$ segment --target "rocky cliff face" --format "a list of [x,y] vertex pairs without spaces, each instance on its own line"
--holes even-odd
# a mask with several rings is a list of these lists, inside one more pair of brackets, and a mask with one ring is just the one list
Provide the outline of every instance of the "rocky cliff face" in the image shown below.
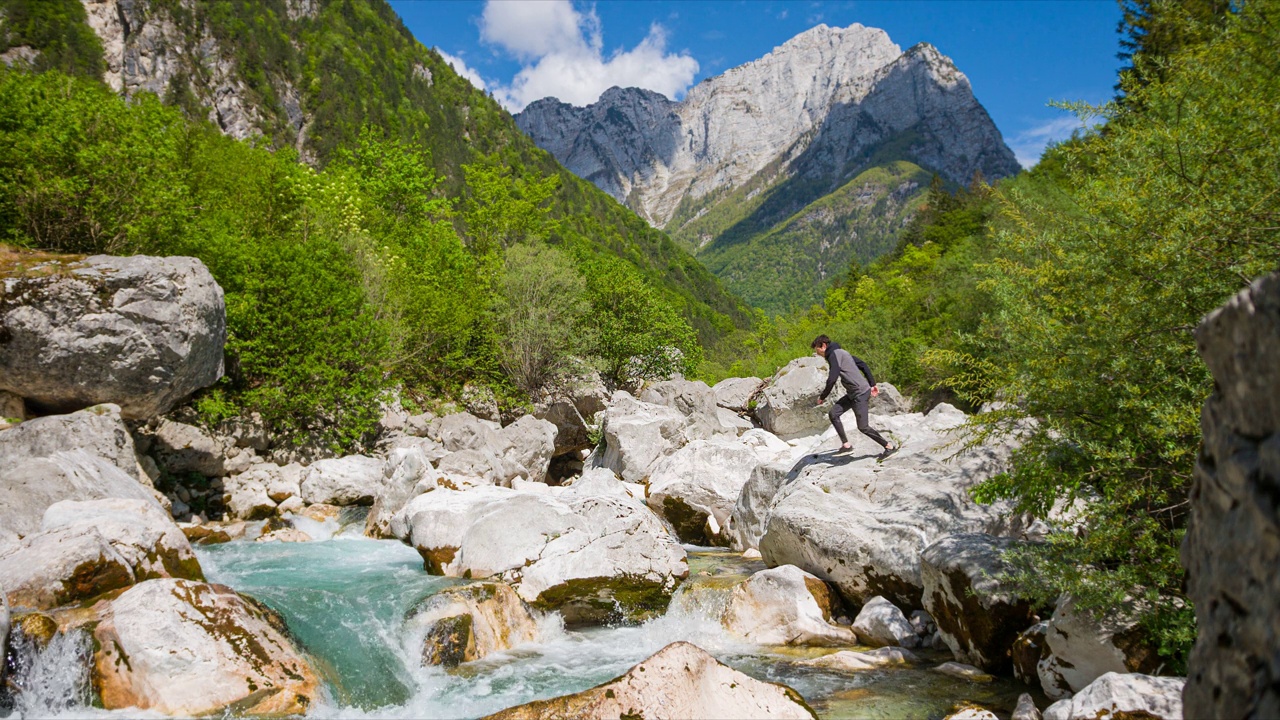
[[[230,136],[240,139],[270,132],[268,116],[262,109],[264,98],[247,85],[231,55],[205,26],[196,32],[180,27],[173,11],[161,4],[142,0],[82,0],[89,24],[102,42],[106,67],[102,79],[114,90],[128,96],[141,92],[151,92],[162,98],[188,94],[208,110],[208,118]],[[287,134],[306,157],[304,115],[300,93],[285,74],[276,72],[270,81],[282,114],[287,120]],[[285,4],[290,21],[314,14],[316,9],[312,0],[288,0]],[[191,12],[191,2],[178,3],[181,11]]]
[[1216,387],[1204,406],[1201,422],[1204,438],[1191,493],[1191,519],[1181,556],[1188,573],[1188,594],[1195,606],[1199,634],[1189,662],[1184,698],[1186,717],[1280,717],[1280,657],[1275,650],[1280,642],[1279,578],[1276,571],[1280,556],[1280,362],[1280,273],[1262,278],[1205,319],[1196,332],[1200,353],[1213,375]]
[[1016,173],[1019,166],[985,111],[974,97],[966,76],[932,46],[923,43],[903,53],[882,30],[855,25],[843,29],[820,26],[799,35],[762,58],[700,83],[679,104],[642,89],[611,89],[590,107],[574,108],[550,97],[532,104],[516,117],[518,125],[570,169],[629,205],[656,226],[669,226],[682,203],[741,187],[761,174],[826,179],[833,189],[867,167],[875,152],[898,140],[897,159],[909,159],[955,182],[967,182],[977,169],[991,179]]

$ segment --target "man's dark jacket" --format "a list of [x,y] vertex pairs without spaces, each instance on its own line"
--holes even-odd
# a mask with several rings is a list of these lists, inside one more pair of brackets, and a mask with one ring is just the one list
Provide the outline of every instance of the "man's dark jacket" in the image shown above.
[[832,342],[827,345],[825,356],[829,366],[829,376],[825,387],[820,397],[820,401],[825,401],[839,379],[851,396],[858,397],[866,393],[876,384],[869,367],[863,360],[852,355],[836,343]]

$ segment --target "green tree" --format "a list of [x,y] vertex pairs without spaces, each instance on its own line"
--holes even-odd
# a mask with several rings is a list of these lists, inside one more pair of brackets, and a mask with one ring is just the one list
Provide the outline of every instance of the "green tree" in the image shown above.
[[1099,612],[1123,608],[1136,612],[1174,671],[1181,670],[1194,635],[1192,613],[1183,594],[1178,552],[1186,521],[1188,488],[1200,441],[1199,415],[1212,381],[1197,354],[1192,332],[1202,317],[1280,260],[1280,156],[1271,140],[1280,134],[1274,99],[1280,95],[1278,4],[1272,1],[1248,3],[1213,40],[1172,55],[1166,78],[1132,89],[1136,102],[1120,108],[1106,130],[1065,147],[1068,202],[1050,205],[1008,192],[997,260],[989,265],[987,283],[996,303],[985,332],[985,355],[965,359],[966,384],[979,395],[998,389],[1015,403],[979,418],[979,429],[989,433],[1025,416],[1039,423],[1015,456],[1012,471],[983,485],[981,498],[1014,498],[1021,508],[1046,516],[1057,502],[1081,499],[1086,505],[1081,528],[1053,533],[1048,544],[1021,552],[1023,585],[1048,601],[1065,592]]
[[520,244],[508,249],[504,261],[504,271],[495,310],[499,331],[502,367],[520,390],[531,396],[566,372],[575,356],[592,345],[584,321],[589,308],[585,296],[585,284],[572,260],[559,250],[543,245]]

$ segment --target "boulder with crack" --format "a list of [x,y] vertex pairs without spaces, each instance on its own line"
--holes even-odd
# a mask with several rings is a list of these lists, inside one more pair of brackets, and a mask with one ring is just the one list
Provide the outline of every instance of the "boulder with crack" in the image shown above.
[[668,521],[682,541],[699,545],[729,545],[729,539],[724,529],[743,488],[756,466],[764,460],[754,447],[736,439],[719,438],[710,440],[694,440],[653,464],[649,474],[649,506]]
[[942,639],[958,661],[971,664],[991,672],[1002,673],[1011,667],[1010,651],[1022,628],[1034,623],[1036,607],[1029,600],[1017,596],[1001,576],[1010,569],[1002,555],[1014,546],[1015,540],[982,534],[963,534],[944,537],[926,548],[921,557],[921,572],[924,589],[924,606],[936,623]]
[[580,693],[525,704],[490,715],[487,720],[547,720],[570,717],[611,718],[685,718],[690,720],[732,718],[816,719],[816,715],[799,694],[787,686],[760,681],[726,666],[701,649],[687,642],[675,642],[638,664],[622,676]]
[[993,440],[957,457],[952,430],[964,423],[964,414],[943,403],[926,415],[915,413],[884,418],[883,426],[904,444],[901,452],[879,463],[871,441],[861,437],[848,455],[814,454],[801,459],[772,500],[766,529],[758,544],[765,561],[772,565],[793,564],[835,584],[846,599],[857,605],[879,594],[905,609],[919,609],[922,604],[923,584],[920,573],[920,556],[927,546],[944,536],[961,533],[984,533],[1000,536],[1017,534],[1021,524],[1007,503],[980,505],[969,496],[970,488],[1004,469],[1016,442],[1012,439]]
[[785,437],[821,431],[828,426],[827,412],[839,396],[841,388],[836,388],[821,407],[817,407],[817,400],[825,385],[828,375],[828,369],[825,360],[815,357],[803,357],[792,361],[778,371],[759,395],[756,414],[764,428],[778,435]]
[[756,573],[733,589],[720,622],[726,629],[755,643],[771,645],[813,645],[826,646],[854,644],[857,639],[849,628],[832,623],[833,608],[839,608],[839,600],[823,581],[793,566],[782,566]]
[[533,612],[507,584],[499,582],[478,582],[464,586],[451,588],[427,597],[409,612],[406,622],[406,630],[413,638],[422,637],[422,660],[424,664],[452,667],[536,640],[539,635],[538,621]]
[[721,381],[711,388],[718,406],[736,412],[745,412],[753,408],[751,402],[766,382],[760,378],[748,377],[750,378],[728,378]]
[[142,419],[165,414],[193,392],[218,380],[222,375],[226,327],[224,294],[203,263],[193,257],[117,257],[98,255],[77,261],[53,262],[4,279],[0,311],[0,368],[0,390],[10,391],[47,412],[69,412],[101,403],[117,403],[126,419]]
[[686,431],[687,418],[675,408],[641,401],[620,390],[612,397],[603,417],[602,430],[605,446],[599,460],[602,466],[608,468],[628,482],[642,482],[647,478],[656,463],[688,442]]
[[322,683],[305,656],[289,640],[278,617],[259,603],[249,601],[225,586],[170,579],[143,581],[109,602],[99,603],[94,630],[93,685],[105,709],[129,709],[184,716],[234,714],[257,715],[302,715],[322,694]]
[[21,536],[37,531],[46,509],[60,500],[88,500],[109,497],[132,498],[158,503],[156,492],[142,482],[133,440],[115,405],[103,405],[70,414],[37,418],[0,433],[0,527]]
[[419,551],[429,572],[456,577],[498,577],[511,583],[524,601],[539,609],[560,611],[568,624],[593,624],[619,619],[641,619],[663,613],[678,582],[689,574],[684,549],[674,541],[647,507],[633,498],[615,495],[585,497],[484,487],[463,492],[436,490],[413,499],[391,521],[392,532]]
[[702,381],[668,380],[655,383],[644,388],[638,397],[641,401],[670,407],[677,410],[687,419],[686,434],[688,439],[709,438],[728,433],[718,418],[716,394]]

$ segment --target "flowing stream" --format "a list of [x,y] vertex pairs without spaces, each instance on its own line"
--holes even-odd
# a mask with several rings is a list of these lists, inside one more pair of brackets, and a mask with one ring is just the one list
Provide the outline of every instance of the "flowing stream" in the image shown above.
[[[207,578],[260,599],[283,615],[297,640],[315,658],[328,684],[328,696],[308,713],[316,718],[473,718],[528,701],[580,691],[616,677],[672,641],[691,641],[726,663],[757,678],[789,684],[824,718],[942,718],[959,702],[969,701],[1009,711],[1025,687],[1008,680],[980,685],[944,676],[927,669],[951,657],[926,651],[922,667],[875,670],[852,675],[830,673],[795,665],[795,661],[830,653],[829,649],[764,647],[742,642],[724,631],[717,620],[731,588],[764,565],[725,551],[689,547],[690,578],[677,592],[667,614],[641,625],[566,631],[555,615],[546,616],[539,641],[468,664],[452,672],[418,665],[422,637],[411,637],[402,629],[405,612],[424,597],[463,581],[426,575],[416,551],[396,541],[370,540],[359,535],[360,522],[340,531],[332,524],[301,527],[318,540],[304,543],[262,543],[239,541],[196,549]],[[46,650],[27,683],[34,686],[17,709],[17,716],[126,717],[84,706],[86,693],[73,687],[79,674],[67,671],[85,651],[71,637]]]

